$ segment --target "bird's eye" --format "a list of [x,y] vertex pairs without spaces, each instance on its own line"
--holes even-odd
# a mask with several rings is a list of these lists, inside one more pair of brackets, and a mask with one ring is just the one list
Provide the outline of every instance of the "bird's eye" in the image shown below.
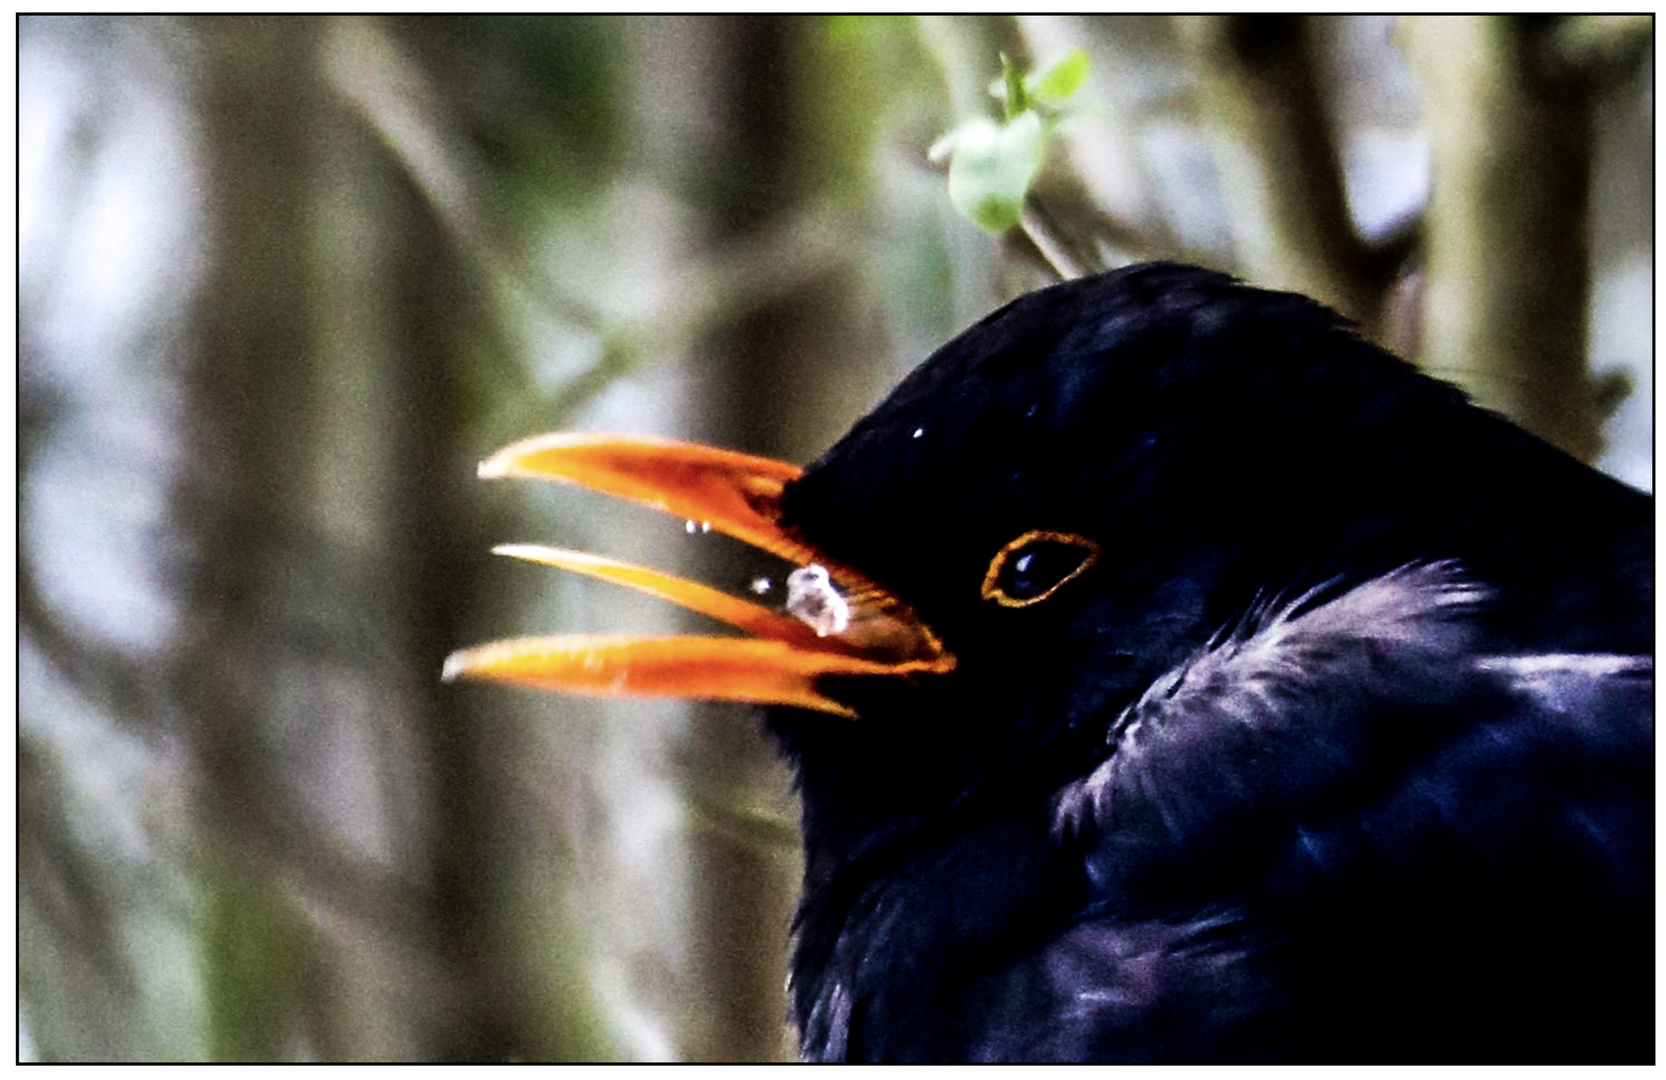
[[1026,533],[1005,545],[991,561],[981,588],[981,596],[1008,607],[1024,607],[1046,599],[1068,581],[1082,573],[1097,560],[1100,549],[1097,543],[1079,535],[1038,530]]

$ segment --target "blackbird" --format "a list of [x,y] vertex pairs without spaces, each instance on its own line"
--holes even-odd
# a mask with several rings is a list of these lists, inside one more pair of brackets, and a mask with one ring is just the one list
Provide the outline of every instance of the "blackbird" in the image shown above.
[[1645,1062],[1653,1060],[1652,504],[1381,350],[1320,304],[1184,265],[1148,264],[1047,288],[1008,304],[938,350],[807,469],[699,446],[631,437],[552,435],[522,441],[483,463],[482,475],[551,477],[637,500],[727,532],[800,565],[784,612],[599,556],[521,545],[503,550],[664,596],[746,631],[731,637],[521,639],[458,652],[446,672],[582,693],[679,695],[757,702],[797,776],[806,864],[789,986],[807,1059],[1188,1062]]

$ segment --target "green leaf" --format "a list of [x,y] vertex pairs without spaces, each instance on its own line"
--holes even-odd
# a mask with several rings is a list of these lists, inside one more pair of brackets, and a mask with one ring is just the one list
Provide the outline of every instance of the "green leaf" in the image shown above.
[[1089,58],[1084,50],[1075,49],[1044,72],[1033,74],[1025,80],[1026,89],[1030,97],[1049,102],[1062,101],[1070,97],[1081,87],[1089,71]]
[[956,130],[948,181],[950,200],[961,214],[991,233],[1002,233],[1018,222],[1029,187],[1041,165],[1043,137],[1041,119],[1035,112],[1026,110],[1003,126],[983,117],[969,121]]

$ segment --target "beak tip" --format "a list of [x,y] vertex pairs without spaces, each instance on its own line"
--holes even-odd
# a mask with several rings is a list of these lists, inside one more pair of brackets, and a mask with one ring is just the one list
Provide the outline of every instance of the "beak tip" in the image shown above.
[[442,667],[441,678],[443,683],[451,683],[456,681],[466,674],[468,667],[468,658],[466,652],[454,652],[447,657]]

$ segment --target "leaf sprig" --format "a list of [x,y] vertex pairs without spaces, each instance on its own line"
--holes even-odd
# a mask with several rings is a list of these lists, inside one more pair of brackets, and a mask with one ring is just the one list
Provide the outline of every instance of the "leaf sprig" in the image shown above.
[[1043,161],[1047,131],[1056,117],[1056,108],[1079,90],[1088,73],[1089,59],[1079,48],[1046,69],[1025,75],[1002,53],[1002,76],[991,85],[991,93],[1003,101],[1004,122],[981,116],[968,119],[937,141],[928,153],[932,161],[949,160],[948,191],[952,203],[961,214],[986,231],[1001,234],[1019,221],[1026,197]]

